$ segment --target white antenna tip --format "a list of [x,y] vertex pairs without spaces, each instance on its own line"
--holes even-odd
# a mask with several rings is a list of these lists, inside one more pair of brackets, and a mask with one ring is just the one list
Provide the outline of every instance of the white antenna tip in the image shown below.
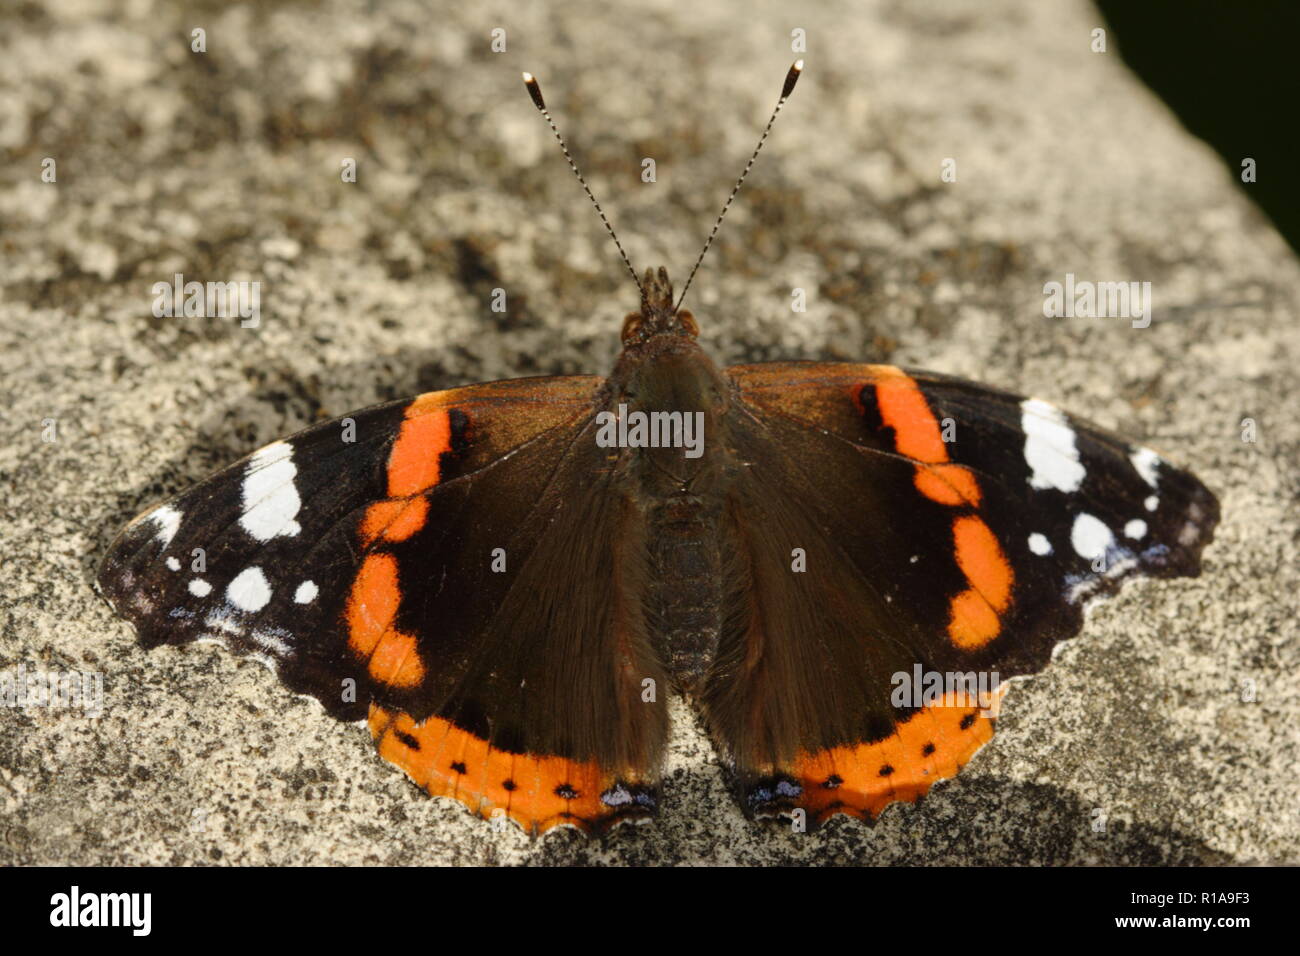
[[541,93],[539,84],[531,73],[525,71],[521,75],[532,100],[539,111],[546,112],[546,107]]
[[790,68],[785,79],[781,95],[782,101],[791,94],[800,76],[803,68],[804,61],[801,59],[795,62]]

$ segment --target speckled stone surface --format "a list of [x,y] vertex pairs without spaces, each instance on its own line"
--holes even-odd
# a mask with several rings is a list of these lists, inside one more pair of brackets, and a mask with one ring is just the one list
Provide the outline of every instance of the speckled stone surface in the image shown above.
[[[25,668],[102,674],[104,711],[0,708],[0,863],[856,863],[875,864],[1300,862],[1297,499],[1300,267],[1212,156],[1109,54],[1088,49],[1099,16],[1084,2],[831,2],[791,14],[784,4],[743,2],[461,5],[406,3],[115,3],[7,3],[0,12],[0,673]],[[473,820],[457,803],[426,798],[373,752],[367,733],[284,691],[265,668],[206,644],[144,653],[91,591],[92,572],[113,534],[135,512],[278,436],[374,402],[444,386],[525,374],[608,371],[635,290],[518,80],[531,69],[635,262],[685,274],[778,93],[795,27],[807,30],[806,72],[690,295],[707,346],[722,363],[787,358],[886,360],[966,376],[1041,397],[1156,447],[1219,493],[1224,516],[1200,579],[1130,583],[1038,677],[1014,685],[992,744],[918,807],[891,807],[873,829],[842,817],[811,836],[747,823],[729,797],[714,753],[687,710],[678,706],[659,822],[592,841],[563,830],[538,841]],[[1042,286],[1069,273],[1083,279],[1151,281],[1155,320],[1143,330],[1122,319],[1044,318]],[[262,322],[152,317],[150,286],[179,272],[188,278],[262,281]],[[641,158],[656,158],[657,183],[641,182]],[[508,313],[488,308],[495,287],[508,290]],[[791,312],[793,287],[808,290],[807,313]],[[207,53],[190,52],[192,28],[206,29]],[[339,164],[355,157],[359,181],[342,183]],[[492,28],[506,28],[506,52],[491,52]],[[957,182],[940,182],[943,159],[956,159]],[[43,158],[56,160],[57,184],[41,181]]]

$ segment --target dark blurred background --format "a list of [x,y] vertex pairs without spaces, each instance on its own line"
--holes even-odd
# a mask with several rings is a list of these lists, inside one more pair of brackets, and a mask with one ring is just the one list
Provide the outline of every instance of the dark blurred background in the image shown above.
[[[1188,130],[1218,151],[1237,184],[1272,220],[1293,248],[1300,254],[1300,182],[1297,165],[1300,76],[1296,45],[1300,40],[1300,2],[1292,0],[1096,0],[1111,29],[1108,40],[1117,44],[1126,64],[1168,104]],[[1256,183],[1241,182],[1241,162],[1246,156],[1256,160]]]

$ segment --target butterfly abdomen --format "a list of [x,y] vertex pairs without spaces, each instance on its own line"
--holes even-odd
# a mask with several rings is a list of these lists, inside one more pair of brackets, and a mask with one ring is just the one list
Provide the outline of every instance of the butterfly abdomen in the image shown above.
[[651,576],[646,595],[647,615],[665,667],[679,687],[689,692],[701,682],[716,654],[721,624],[719,510],[703,498],[682,495],[652,506],[648,514]]

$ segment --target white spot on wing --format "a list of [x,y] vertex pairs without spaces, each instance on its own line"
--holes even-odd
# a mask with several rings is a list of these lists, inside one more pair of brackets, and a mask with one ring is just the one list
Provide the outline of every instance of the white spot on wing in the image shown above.
[[1153,488],[1157,488],[1157,467],[1161,462],[1160,458],[1153,450],[1146,448],[1139,448],[1134,450],[1130,457],[1133,466],[1146,483]]
[[1114,541],[1112,532],[1101,520],[1087,513],[1081,513],[1076,517],[1071,532],[1071,544],[1078,555],[1088,560],[1104,555]]
[[1144,500],[1144,505],[1147,511],[1155,511],[1158,506],[1159,500],[1157,496],[1151,495]]
[[269,583],[260,568],[254,566],[245,569],[231,581],[226,590],[226,597],[236,608],[248,612],[260,611],[269,601],[272,593]]
[[195,578],[189,582],[188,589],[190,593],[198,597],[205,597],[212,591],[212,587],[210,583],[202,579]]
[[297,588],[294,595],[294,602],[301,604],[306,604],[311,602],[317,597],[319,590],[316,584],[310,580],[305,580]]
[[207,626],[219,629],[235,636],[241,636],[244,630],[237,625],[227,617],[218,612],[214,612],[208,615],[205,622]]
[[278,536],[295,536],[301,531],[300,525],[295,519],[301,507],[301,501],[294,482],[297,471],[292,459],[293,450],[291,444],[281,441],[267,446],[256,453],[248,464],[242,486],[242,500],[244,512],[240,519],[241,526],[257,541],[266,541]]
[[148,515],[148,519],[157,527],[156,540],[160,541],[164,547],[168,546],[178,530],[182,520],[182,513],[170,506],[161,506]]
[[1147,526],[1144,520],[1138,519],[1132,519],[1126,523],[1124,530],[1125,535],[1131,539],[1138,540],[1145,536],[1147,532]]
[[250,631],[250,637],[259,644],[269,650],[281,656],[288,656],[292,649],[290,645],[272,633],[258,629]]
[[1035,532],[1029,535],[1028,541],[1028,545],[1030,549],[1034,554],[1042,556],[1048,555],[1052,553],[1052,546],[1046,537],[1040,533]]
[[1066,599],[1072,604],[1076,604],[1091,597],[1105,581],[1122,577],[1134,568],[1139,566],[1139,559],[1127,552],[1120,552],[1126,556],[1108,566],[1100,576],[1089,576],[1067,581],[1071,585],[1066,593]]
[[165,563],[168,568],[173,571],[179,571],[181,566],[179,560],[173,556],[167,558]]
[[1024,457],[1032,472],[1028,482],[1036,489],[1054,488],[1066,492],[1077,491],[1086,475],[1086,470],[1080,462],[1074,432],[1058,409],[1038,399],[1027,399],[1021,403],[1021,425],[1025,434]]

